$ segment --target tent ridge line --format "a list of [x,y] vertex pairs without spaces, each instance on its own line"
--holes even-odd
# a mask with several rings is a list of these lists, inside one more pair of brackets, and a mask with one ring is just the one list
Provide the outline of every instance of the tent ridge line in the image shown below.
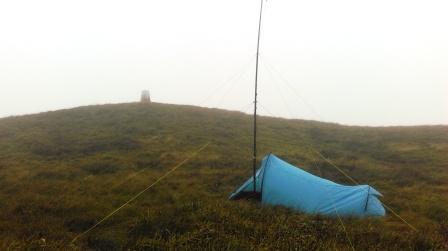
[[267,167],[271,165],[270,164],[271,156],[274,154],[270,153],[269,153],[267,158],[265,167],[263,172],[263,176],[261,180],[260,187],[260,200],[262,199],[263,189],[264,179],[265,175],[264,174],[266,170]]

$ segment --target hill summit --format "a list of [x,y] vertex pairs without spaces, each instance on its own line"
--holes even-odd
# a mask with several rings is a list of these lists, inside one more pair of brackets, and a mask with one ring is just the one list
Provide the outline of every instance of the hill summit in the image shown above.
[[0,249],[15,248],[19,249],[42,248],[53,250],[65,249],[72,238],[92,225],[205,143],[210,142],[210,147],[122,211],[70,248],[109,250],[114,249],[272,249],[345,249],[349,248],[348,236],[356,249],[444,249],[448,239],[448,156],[448,126],[398,127],[355,127],[312,121],[259,117],[259,157],[271,152],[296,165],[318,176],[345,184],[352,184],[314,151],[319,152],[360,182],[372,184],[384,195],[383,200],[419,229],[424,230],[416,233],[392,216],[381,219],[344,219],[344,228],[337,219],[305,215],[278,207],[264,207],[253,201],[227,201],[228,196],[251,172],[251,116],[238,112],[179,105],[129,103],[85,107],[0,119]]

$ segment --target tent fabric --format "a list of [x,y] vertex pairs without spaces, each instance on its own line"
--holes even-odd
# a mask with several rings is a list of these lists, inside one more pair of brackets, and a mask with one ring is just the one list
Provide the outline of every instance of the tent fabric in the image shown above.
[[[378,197],[382,195],[372,187],[368,185],[346,186],[318,177],[307,172],[284,161],[272,154],[268,154],[263,160],[261,166],[256,173],[256,192],[261,194],[261,203],[269,205],[280,205],[310,214],[314,214],[365,217],[366,216],[385,216],[385,210],[381,202]],[[253,177],[251,177],[240,187],[235,192],[231,194],[230,199],[238,199],[248,193],[253,192]]]

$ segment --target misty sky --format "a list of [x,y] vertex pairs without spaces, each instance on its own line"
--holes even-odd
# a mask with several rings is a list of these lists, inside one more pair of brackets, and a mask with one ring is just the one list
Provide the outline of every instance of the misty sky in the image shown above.
[[[141,90],[149,88],[153,100],[166,103],[198,105],[250,112],[253,92],[257,27],[260,1],[256,0],[225,0],[101,1],[93,0],[63,1],[25,1],[0,1],[0,117],[32,113],[86,105],[138,101]],[[326,1],[270,0],[265,4],[261,42],[260,75],[260,113],[267,115],[320,120],[353,125],[393,125],[448,124],[448,1],[379,0],[375,1],[353,0]]]

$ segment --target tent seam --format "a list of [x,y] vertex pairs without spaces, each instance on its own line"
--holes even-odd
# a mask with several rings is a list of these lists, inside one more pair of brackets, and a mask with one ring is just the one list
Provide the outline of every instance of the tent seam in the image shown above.
[[369,201],[370,193],[370,186],[369,184],[368,188],[366,202],[364,210],[365,213],[367,210]]

